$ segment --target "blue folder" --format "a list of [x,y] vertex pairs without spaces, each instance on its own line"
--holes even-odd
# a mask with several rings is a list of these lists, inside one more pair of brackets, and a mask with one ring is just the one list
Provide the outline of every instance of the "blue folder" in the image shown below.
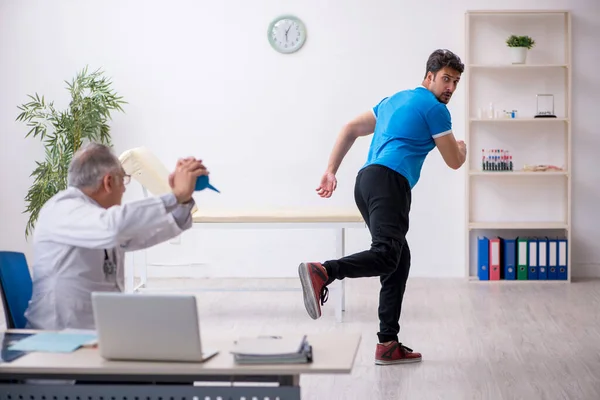
[[548,280],[558,280],[558,241],[555,239],[548,239]]
[[516,253],[516,239],[503,239],[503,271],[505,280],[516,280],[516,267],[517,269],[516,260],[517,262]]
[[557,270],[557,280],[567,280],[568,276],[568,262],[567,239],[558,239],[557,242],[558,253],[557,260],[558,267]]
[[538,253],[538,239],[531,238],[528,243],[528,269],[527,280],[538,280],[538,264],[539,260]]
[[538,239],[538,280],[548,280],[548,262],[549,258],[548,245],[548,238]]
[[486,237],[478,237],[477,256],[478,263],[477,266],[477,272],[479,280],[489,280],[489,239]]

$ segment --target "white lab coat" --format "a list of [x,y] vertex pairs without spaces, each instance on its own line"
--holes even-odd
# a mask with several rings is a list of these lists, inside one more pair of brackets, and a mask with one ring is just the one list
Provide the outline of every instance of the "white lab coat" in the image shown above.
[[[179,206],[173,194],[148,198],[107,209],[103,208],[77,188],[70,187],[56,195],[46,203],[40,212],[33,237],[34,257],[32,265],[33,285],[33,294],[26,313],[29,328],[55,330],[70,328],[79,329],[95,329],[91,299],[91,293],[95,291],[111,292],[124,291],[124,268],[125,252],[147,248],[177,236],[192,225],[191,212],[194,202]],[[114,248],[116,272],[107,276],[104,269],[105,249],[112,258]]]

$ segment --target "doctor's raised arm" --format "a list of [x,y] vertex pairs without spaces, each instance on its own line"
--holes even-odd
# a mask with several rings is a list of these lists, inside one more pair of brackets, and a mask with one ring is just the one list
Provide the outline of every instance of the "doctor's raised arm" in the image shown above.
[[125,172],[119,160],[108,147],[100,144],[92,143],[78,151],[74,156],[69,168],[68,177],[68,188],[50,199],[41,210],[34,235],[35,240],[40,241],[50,240],[74,246],[92,249],[112,248],[125,245],[131,241],[167,227],[172,227],[175,222],[180,229],[171,235],[172,237],[191,226],[191,211],[194,205],[192,196],[197,177],[209,173],[201,161],[193,158],[180,159],[169,179],[172,192],[159,197],[150,197],[125,204],[121,204],[126,185],[130,178]]
[[92,143],[78,150],[69,166],[68,177],[68,187],[55,195],[43,205],[38,218],[33,235],[32,296],[25,314],[28,328],[49,330],[76,329],[95,329],[91,296],[93,292],[124,292],[125,252],[152,246],[175,237],[192,226],[191,212],[195,204],[192,196],[197,178],[209,173],[201,161],[193,158],[180,159],[169,177],[170,193],[122,204],[122,198],[130,178],[125,172],[119,160],[106,145]]

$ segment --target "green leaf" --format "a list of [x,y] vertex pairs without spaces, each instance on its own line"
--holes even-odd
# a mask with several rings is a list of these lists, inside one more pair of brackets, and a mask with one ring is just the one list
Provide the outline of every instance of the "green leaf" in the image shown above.
[[528,49],[531,49],[535,44],[535,40],[528,36],[521,36],[515,35],[513,34],[506,39],[506,44],[510,47],[524,47]]
[[26,237],[32,233],[40,211],[44,204],[59,191],[66,189],[68,168],[74,153],[84,143],[94,141],[111,145],[110,128],[106,121],[111,119],[111,111],[125,112],[121,106],[128,103],[112,89],[112,83],[100,68],[90,73],[86,65],[71,81],[64,80],[66,88],[71,95],[71,100],[67,109],[60,111],[55,109],[53,101],[47,103],[45,96],[37,93],[26,95],[28,102],[17,106],[19,113],[15,119],[24,123],[29,129],[25,137],[39,138],[45,149],[44,161],[35,161],[35,167],[30,176],[34,180],[25,197],[26,206],[25,211],[30,216],[25,228]]

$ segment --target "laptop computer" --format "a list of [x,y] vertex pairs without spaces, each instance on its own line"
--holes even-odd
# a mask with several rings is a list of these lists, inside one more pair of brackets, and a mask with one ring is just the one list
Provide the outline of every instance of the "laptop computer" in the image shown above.
[[200,326],[195,296],[183,294],[142,294],[107,292],[94,292],[91,296],[100,354],[104,359],[113,360],[174,361],[187,362],[203,362],[216,355],[219,351],[203,349],[200,336]]

